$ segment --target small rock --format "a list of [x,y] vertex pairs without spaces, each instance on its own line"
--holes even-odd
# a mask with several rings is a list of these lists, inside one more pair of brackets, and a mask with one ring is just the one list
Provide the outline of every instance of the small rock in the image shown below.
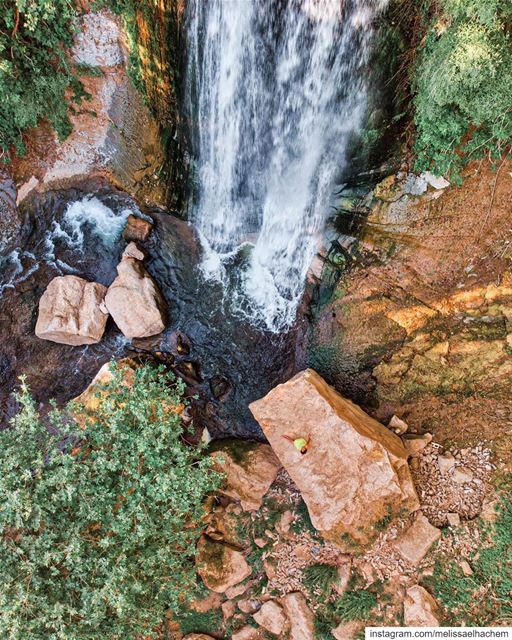
[[404,625],[412,627],[435,627],[439,626],[439,621],[436,616],[437,608],[437,604],[435,600],[424,588],[419,585],[415,585],[407,590],[404,602]]
[[266,546],[268,544],[268,540],[263,538],[254,538],[254,540],[253,540],[255,544],[258,548],[262,548]]
[[452,455],[448,454],[449,455],[438,455],[437,462],[440,472],[444,475],[451,471],[454,468],[456,460]]
[[465,560],[461,560],[460,562],[459,560],[459,566],[461,567],[463,574],[467,577],[473,575],[473,571],[469,563]]
[[336,628],[331,631],[332,636],[337,640],[356,640],[365,625],[359,621],[352,621],[350,622],[343,622],[339,624]]
[[225,594],[227,598],[232,599],[236,598],[246,592],[248,588],[246,584],[239,584],[231,587],[226,590]]
[[461,521],[460,519],[460,515],[456,513],[449,513],[446,515],[449,525],[453,527],[459,526]]
[[239,610],[246,614],[253,614],[259,610],[261,606],[261,601],[254,599],[243,599],[238,601],[237,605]]
[[431,525],[426,517],[420,513],[412,525],[395,541],[393,545],[403,558],[416,567],[425,556],[431,547],[441,536],[441,531],[437,528]]
[[271,581],[276,577],[277,573],[276,561],[270,558],[266,558],[263,562],[263,567],[269,581]]
[[425,172],[420,175],[427,181],[427,183],[435,189],[438,190],[447,188],[451,183],[442,176],[436,176],[430,172]]
[[123,238],[128,241],[145,241],[149,236],[152,230],[153,224],[148,221],[130,214],[127,219],[126,225],[123,232]]
[[226,600],[221,606],[223,617],[226,620],[232,618],[235,613],[236,609],[236,602],[232,600]]
[[334,582],[333,587],[336,592],[340,596],[344,594],[347,589],[351,576],[351,562],[346,562],[339,565],[338,568],[338,579]]
[[299,592],[294,592],[286,595],[281,598],[281,603],[290,625],[289,640],[314,640],[314,616],[308,606],[305,598],[303,594]]
[[196,634],[197,633],[194,633],[184,636],[183,640],[215,640],[213,637],[202,633]]
[[282,514],[280,519],[276,526],[277,531],[282,534],[286,534],[290,531],[290,527],[294,519],[294,515],[289,509]]
[[403,188],[404,193],[412,195],[417,196],[421,195],[427,191],[427,182],[425,178],[421,175],[417,176],[409,172]]
[[143,252],[139,249],[135,242],[130,242],[125,249],[122,255],[122,259],[132,258],[139,261],[143,261],[145,256]]
[[279,635],[283,632],[286,622],[286,618],[280,605],[274,601],[268,601],[263,604],[258,612],[252,616],[259,626],[273,634]]
[[389,422],[388,428],[392,429],[397,435],[401,435],[405,433],[408,429],[408,424],[403,420],[394,414]]
[[251,574],[251,570],[242,552],[222,543],[210,539],[203,535],[198,543],[197,552],[197,570],[203,581],[209,589],[218,593],[224,593],[231,587],[237,585]]
[[197,600],[191,603],[190,608],[198,612],[203,613],[211,610],[220,608],[221,606],[222,598],[220,594],[214,592],[210,592],[207,597],[200,600]]
[[458,484],[463,484],[471,482],[474,478],[473,474],[468,468],[464,467],[456,467],[453,473],[453,481]]
[[232,640],[264,640],[264,635],[260,629],[256,629],[252,626],[246,625],[241,629],[235,632],[231,636]]
[[413,436],[413,435],[406,436],[402,439],[406,451],[409,458],[417,455],[431,442],[433,437],[431,433],[425,433],[427,434]]

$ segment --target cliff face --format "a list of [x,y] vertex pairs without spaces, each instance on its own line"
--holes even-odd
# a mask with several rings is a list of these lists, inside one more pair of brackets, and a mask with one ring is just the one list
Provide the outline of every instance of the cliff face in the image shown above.
[[439,441],[454,439],[491,438],[502,444],[508,428],[506,418],[512,409],[509,390],[512,379],[511,349],[512,341],[512,275],[510,271],[512,212],[510,201],[512,162],[504,162],[495,172],[484,161],[470,165],[463,186],[428,191],[419,196],[404,193],[404,182],[395,176],[389,177],[374,190],[368,221],[362,232],[359,256],[354,266],[340,281],[330,302],[319,310],[312,337],[311,364],[342,392],[363,405],[376,418],[386,422],[394,413],[404,418],[415,431],[431,431]]
[[81,179],[102,176],[148,205],[178,207],[185,189],[186,171],[183,164],[183,150],[180,119],[177,106],[176,81],[183,9],[182,0],[154,3],[147,1],[137,3],[133,13],[114,15],[109,10],[85,11],[80,20],[80,28],[70,55],[84,86],[86,97],[79,106],[73,108],[71,118],[73,129],[69,137],[60,143],[53,131],[44,123],[27,135],[27,154],[21,158],[13,158],[12,171],[18,189],[20,202],[33,188],[41,191],[69,186]]
[[181,91],[180,77],[184,59],[184,34],[185,0],[144,0],[135,4],[133,35],[135,40],[135,45],[132,57],[138,61],[138,78],[142,92],[158,125],[161,139],[165,149],[166,161],[164,172],[168,187],[167,196],[169,205],[179,211],[186,188],[187,170],[185,159],[185,147],[182,118],[179,109],[179,99]]

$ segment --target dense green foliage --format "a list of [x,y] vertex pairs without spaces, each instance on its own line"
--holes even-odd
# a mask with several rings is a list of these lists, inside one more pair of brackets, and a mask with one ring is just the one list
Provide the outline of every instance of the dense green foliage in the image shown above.
[[419,56],[415,77],[416,90],[415,107],[417,170],[432,169],[436,174],[457,177],[461,165],[469,159],[488,153],[494,160],[503,154],[512,139],[512,84],[510,80],[512,65],[512,46],[510,32],[510,21],[512,17],[512,5],[509,0],[439,0],[434,7],[424,46]]
[[454,625],[462,623],[478,626],[493,626],[497,624],[512,623],[512,502],[508,499],[501,502],[498,519],[494,526],[486,526],[482,532],[483,544],[471,562],[473,575],[465,576],[456,560],[446,564],[437,563],[431,586],[435,595],[446,610],[448,621]]
[[82,87],[74,75],[64,48],[71,45],[76,16],[75,3],[70,0],[0,0],[0,155],[6,160],[8,150],[13,146],[18,153],[24,153],[22,134],[45,118],[54,126],[60,138],[66,137],[70,131],[67,102],[64,97],[68,89],[73,100],[78,101],[82,95]]
[[121,371],[115,369],[114,377],[98,394],[98,406],[81,429],[68,413],[54,410],[48,420],[40,416],[25,384],[16,398],[22,407],[11,428],[0,432],[0,626],[3,638],[11,640],[131,640],[156,637],[156,630],[169,610],[177,612],[194,593],[196,577],[193,560],[205,495],[217,487],[221,477],[211,469],[210,457],[202,457],[198,450],[185,444],[177,408],[182,404],[183,385],[161,370],[145,366],[135,372],[133,385],[124,384]]

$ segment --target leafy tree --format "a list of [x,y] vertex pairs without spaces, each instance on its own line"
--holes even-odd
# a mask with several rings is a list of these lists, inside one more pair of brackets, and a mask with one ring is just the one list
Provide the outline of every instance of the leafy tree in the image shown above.
[[456,178],[463,163],[486,152],[495,159],[501,156],[512,139],[512,84],[509,79],[512,66],[512,52],[509,21],[512,15],[512,6],[509,0],[441,0],[431,22],[424,48],[419,56],[416,74],[415,122],[417,128],[416,149],[418,170],[430,169],[439,174],[450,174]]
[[72,99],[78,101],[83,94],[81,85],[74,75],[65,48],[71,47],[76,15],[76,3],[72,0],[0,0],[0,156],[6,159],[9,148],[14,147],[17,153],[23,153],[24,149],[22,134],[45,118],[53,125],[61,139],[70,133],[70,124],[65,94],[69,91]]
[[[204,497],[219,486],[222,477],[211,469],[210,459],[184,442],[179,413],[183,405],[183,385],[170,375],[146,365],[134,371],[132,385],[123,380],[123,371],[113,366],[113,379],[100,388],[94,413],[80,413],[76,407],[61,411],[55,408],[46,419],[40,415],[25,383],[16,397],[21,407],[10,428],[0,432],[0,629],[7,640],[131,640],[158,637],[159,629],[169,612],[178,612],[194,591],[196,577],[193,559],[200,530]],[[72,415],[88,416],[79,426]]]

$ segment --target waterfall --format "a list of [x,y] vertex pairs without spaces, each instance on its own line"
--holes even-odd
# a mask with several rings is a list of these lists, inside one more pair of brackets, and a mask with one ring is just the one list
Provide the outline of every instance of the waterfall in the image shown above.
[[375,17],[388,0],[188,0],[188,32],[187,105],[193,133],[194,192],[190,220],[200,234],[204,250],[202,269],[206,278],[223,280],[231,303],[254,322],[274,332],[286,329],[294,320],[303,291],[307,271],[318,246],[324,221],[332,203],[334,188],[344,168],[348,143],[361,125],[366,106],[366,73]]

